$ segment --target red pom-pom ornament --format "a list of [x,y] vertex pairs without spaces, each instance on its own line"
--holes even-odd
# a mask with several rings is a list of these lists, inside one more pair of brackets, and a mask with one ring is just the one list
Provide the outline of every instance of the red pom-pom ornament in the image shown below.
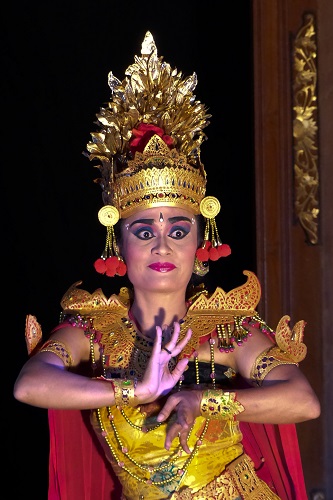
[[120,260],[119,259],[119,263],[117,269],[117,273],[119,276],[123,276],[125,275],[127,271],[127,267],[124,261]]
[[223,245],[219,245],[217,248],[219,255],[219,257],[226,257],[230,255],[231,254],[231,250],[230,246],[226,244],[221,244]]
[[97,272],[101,274],[104,274],[106,270],[106,267],[105,260],[101,258],[100,258],[96,260],[94,264],[94,267]]
[[105,275],[106,273],[106,276],[110,277],[114,277],[116,274],[116,268],[109,268],[111,269],[107,269]]
[[207,249],[203,248],[198,248],[196,252],[196,256],[199,261],[204,262],[209,260],[209,253]]
[[225,257],[231,254],[231,250],[229,245],[225,244],[218,245],[217,247],[213,247],[209,240],[205,240],[202,247],[198,248],[196,252],[196,257],[199,261],[203,262],[212,261],[217,261],[221,257]]
[[209,251],[209,256],[210,260],[215,261],[216,261],[220,258],[219,253],[216,247],[211,247]]
[[113,277],[117,274],[119,276],[124,276],[127,271],[127,267],[123,260],[115,256],[111,256],[106,259],[100,258],[95,261],[94,266],[95,270],[100,274],[104,274],[109,277]]
[[211,242],[209,240],[205,240],[203,243],[202,248],[201,246],[198,250],[197,248],[196,255],[197,259],[202,262],[205,262],[209,260],[209,250],[211,246]]
[[112,273],[114,272],[113,277],[116,272],[118,265],[119,262],[118,257],[114,256],[110,256],[112,257],[109,257],[105,260],[106,268],[107,273],[108,271]]

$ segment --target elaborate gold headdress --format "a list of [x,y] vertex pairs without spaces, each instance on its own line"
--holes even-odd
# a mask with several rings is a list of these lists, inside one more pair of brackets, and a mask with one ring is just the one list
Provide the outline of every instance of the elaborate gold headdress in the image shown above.
[[[141,57],[135,56],[135,63],[129,66],[125,72],[125,79],[120,81],[110,72],[108,76],[108,83],[112,92],[111,101],[96,114],[100,131],[91,133],[92,140],[87,144],[87,155],[90,160],[98,160],[101,177],[94,181],[101,185],[104,205],[99,213],[99,221],[108,228],[105,248],[101,258],[95,264],[96,271],[112,275],[117,274],[122,275],[126,270],[116,244],[113,226],[118,222],[119,218],[125,218],[140,210],[156,206],[181,206],[196,214],[201,213],[207,220],[205,235],[206,242],[198,258],[202,261],[231,253],[229,247],[221,243],[214,219],[220,209],[219,201],[213,197],[205,197],[206,185],[206,173],[200,158],[200,145],[207,138],[203,130],[209,123],[210,116],[202,103],[196,100],[193,91],[197,84],[197,77],[195,73],[184,79],[182,73],[172,68],[157,55],[157,49],[151,33],[147,32],[142,44]],[[213,241],[208,240],[211,231]]]

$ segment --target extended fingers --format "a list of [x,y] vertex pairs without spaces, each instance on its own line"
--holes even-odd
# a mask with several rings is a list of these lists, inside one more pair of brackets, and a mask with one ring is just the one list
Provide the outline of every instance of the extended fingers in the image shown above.
[[[183,349],[186,345],[190,339],[192,335],[192,330],[190,329],[188,329],[186,333],[182,339],[177,342],[178,337],[178,333],[177,335],[177,339],[175,341],[175,345],[172,351],[173,355],[174,356],[178,355]],[[172,335],[172,339],[173,341],[173,337]]]
[[165,443],[164,445],[167,450],[169,450],[174,439],[178,439],[182,448],[186,453],[190,454],[191,452],[187,442],[189,435],[190,430],[190,426],[185,422],[178,421],[173,424],[169,428],[166,433]]
[[179,360],[174,368],[171,373],[173,379],[175,384],[179,381],[187,367],[189,359],[187,358],[181,358],[183,359]]
[[153,355],[159,352],[160,352],[162,340],[162,330],[160,326],[156,326],[156,334],[153,347],[152,352]]
[[163,334],[163,329],[159,326],[156,327],[156,338],[154,343],[153,354],[157,353],[158,349],[163,350],[170,356],[174,357],[178,355],[183,349],[186,345],[190,339],[192,334],[192,330],[188,329],[183,338],[178,342],[179,335],[180,331],[180,326],[178,322],[175,322],[171,337],[169,341],[162,348],[161,346]]
[[189,430],[187,429],[182,428],[182,429],[178,434],[179,440],[182,447],[185,452],[189,454],[191,453],[191,451],[189,447],[187,442],[189,435]]
[[162,408],[157,416],[157,420],[158,422],[162,422],[166,420],[170,415],[171,413],[175,408],[178,402],[175,396],[170,395],[172,396],[169,396],[166,402]]

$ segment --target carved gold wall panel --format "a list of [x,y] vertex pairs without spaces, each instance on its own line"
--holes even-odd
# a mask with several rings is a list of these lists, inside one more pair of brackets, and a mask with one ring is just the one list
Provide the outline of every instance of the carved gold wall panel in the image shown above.
[[294,206],[296,215],[305,232],[307,241],[312,244],[318,244],[318,225],[319,203],[318,199],[319,187],[318,158],[317,91],[317,53],[315,24],[313,15],[307,14],[304,18],[304,24],[299,31],[293,43],[293,136],[294,162]]

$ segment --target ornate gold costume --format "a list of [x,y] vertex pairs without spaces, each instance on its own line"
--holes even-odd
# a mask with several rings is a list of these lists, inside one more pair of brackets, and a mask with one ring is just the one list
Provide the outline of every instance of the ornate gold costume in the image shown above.
[[[98,409],[92,412],[91,420],[94,429],[123,487],[123,499],[154,499],[217,498],[232,500],[237,498],[268,499],[279,498],[257,477],[251,461],[243,452],[242,437],[238,422],[234,418],[214,420],[201,417],[197,417],[189,436],[190,455],[185,454],[176,438],[168,452],[164,447],[165,433],[170,420],[164,423],[157,422],[156,417],[160,403],[156,403],[133,408],[125,405]],[[130,297],[128,289],[122,289],[118,296],[112,295],[108,300],[99,289],[92,295],[78,288],[76,283],[62,298],[63,320],[84,328],[92,344],[97,341],[102,349],[102,375],[108,379],[141,379],[151,352],[152,342],[136,330],[129,317]],[[214,338],[219,340],[221,349],[237,347],[248,334],[248,325],[254,322],[257,326],[269,329],[254,310],[260,298],[260,286],[255,274],[245,271],[248,281],[226,294],[220,287],[210,296],[202,292],[190,303],[187,314],[181,325],[181,338],[189,327],[193,332],[191,340],[181,355],[191,356],[201,342]],[[232,378],[231,368],[224,367],[224,377],[212,376],[209,387],[226,387]],[[186,386],[201,383],[199,363],[196,364],[196,380],[184,381],[178,390],[186,390]]]
[[51,352],[55,354],[64,362],[65,366],[69,368],[73,365],[73,360],[71,355],[63,342],[48,340],[42,346],[40,350],[41,351],[47,352]]
[[275,335],[276,346],[272,346],[261,353],[257,358],[251,370],[250,378],[259,386],[261,386],[264,379],[271,370],[275,367],[282,364],[294,364],[296,365],[305,358],[307,350],[306,345],[302,342],[304,334],[305,322],[302,320],[296,323],[292,331],[288,325],[290,317],[286,315],[281,318],[278,324]]

